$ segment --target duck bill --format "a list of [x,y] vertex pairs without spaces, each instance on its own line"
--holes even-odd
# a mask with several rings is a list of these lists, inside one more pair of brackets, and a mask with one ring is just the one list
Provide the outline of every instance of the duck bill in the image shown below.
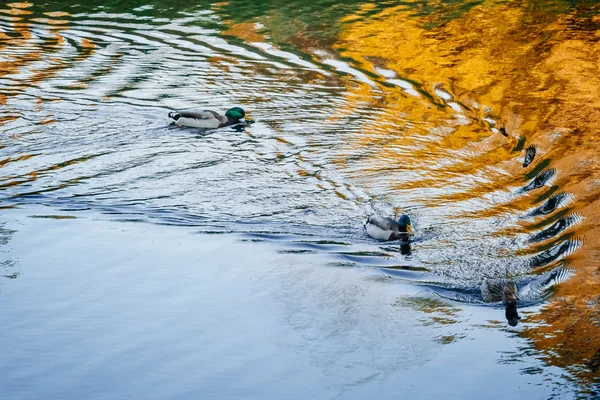
[[413,234],[413,233],[412,229],[410,225],[407,225],[406,228],[408,234],[412,236]]

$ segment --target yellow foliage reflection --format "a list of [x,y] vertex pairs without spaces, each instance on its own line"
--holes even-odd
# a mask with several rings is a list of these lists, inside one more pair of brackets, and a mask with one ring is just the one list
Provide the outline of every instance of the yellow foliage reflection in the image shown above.
[[[69,13],[60,11],[43,13],[49,18],[29,18],[33,12],[29,10],[34,4],[22,2],[5,4],[7,8],[0,9],[0,13],[11,15],[8,20],[11,30],[0,34],[0,49],[6,54],[5,61],[0,62],[0,77],[9,76],[16,84],[11,85],[11,90],[0,93],[0,104],[6,104],[9,98],[25,91],[30,87],[43,83],[58,75],[62,70],[72,67],[74,63],[72,59],[61,54],[65,49],[71,46],[63,36],[63,32],[69,29]],[[83,37],[78,47],[79,55],[75,58],[75,62],[82,62],[93,54],[95,47],[91,40]],[[32,27],[46,30],[48,34],[41,37],[33,36]],[[51,98],[39,97],[37,110],[41,110],[41,103],[45,101],[53,101],[57,98]],[[53,116],[48,115],[38,123],[45,124],[54,122]],[[9,116],[0,120],[0,124],[12,120],[14,116]]]
[[[336,48],[352,67],[372,74],[375,85],[348,79],[348,109],[338,111],[338,117],[360,111],[365,117],[362,135],[348,144],[348,154],[368,154],[368,160],[342,156],[337,160],[342,168],[348,168],[366,187],[374,182],[371,177],[383,170],[398,169],[403,173],[394,174],[386,191],[421,191],[423,203],[428,207],[447,206],[454,202],[485,198],[493,193],[514,193],[530,170],[520,166],[525,147],[534,143],[538,150],[538,158],[557,170],[554,189],[574,194],[575,200],[568,211],[584,217],[573,233],[583,246],[565,260],[577,275],[560,286],[552,300],[530,321],[541,322],[524,330],[522,334],[547,356],[548,363],[569,368],[590,379],[600,373],[593,363],[600,346],[599,309],[600,279],[598,265],[600,250],[598,220],[600,216],[600,143],[596,139],[600,126],[600,18],[595,14],[574,9],[568,14],[552,15],[552,8],[537,7],[527,2],[486,3],[444,20],[439,12],[416,17],[414,7],[404,6],[390,7],[375,15],[366,16],[370,6],[355,15],[346,17]],[[533,195],[521,195],[486,209],[472,209],[478,218],[531,209],[537,200]],[[526,232],[532,224],[524,220],[512,233]],[[374,118],[367,118],[374,107],[384,109]]]

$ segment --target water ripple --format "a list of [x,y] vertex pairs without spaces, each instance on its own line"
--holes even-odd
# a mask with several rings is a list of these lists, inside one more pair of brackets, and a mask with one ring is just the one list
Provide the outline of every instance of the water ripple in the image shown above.
[[[507,275],[525,281],[555,268],[585,243],[578,235],[585,221],[581,214],[582,196],[574,189],[569,167],[561,162],[561,147],[551,141],[561,132],[526,134],[475,93],[468,94],[450,79],[433,80],[410,69],[393,67],[398,54],[371,54],[371,47],[352,50],[371,37],[366,22],[385,23],[387,15],[378,13],[392,5],[382,3],[337,19],[328,29],[336,30],[331,37],[314,38],[306,27],[284,29],[258,18],[240,21],[218,7],[165,10],[152,7],[132,9],[74,6],[70,9],[48,11],[43,7],[7,7],[0,16],[0,103],[3,107],[0,116],[0,191],[3,208],[34,204],[72,211],[92,211],[120,220],[198,227],[201,232],[238,234],[244,240],[275,242],[282,252],[300,252],[326,258],[331,265],[383,268],[386,275],[452,292],[465,301],[484,280]],[[202,108],[223,111],[234,105],[243,106],[256,124],[207,133],[169,126],[166,116],[171,109]],[[413,216],[417,237],[407,246],[384,246],[367,238],[361,228],[365,217],[372,212],[391,215],[406,211]],[[248,1],[237,11],[240,16],[256,7]]]

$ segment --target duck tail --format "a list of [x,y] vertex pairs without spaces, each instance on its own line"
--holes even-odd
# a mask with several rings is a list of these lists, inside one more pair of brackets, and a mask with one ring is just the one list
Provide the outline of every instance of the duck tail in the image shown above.
[[176,121],[180,118],[180,114],[178,112],[174,111],[173,112],[169,112],[168,117]]

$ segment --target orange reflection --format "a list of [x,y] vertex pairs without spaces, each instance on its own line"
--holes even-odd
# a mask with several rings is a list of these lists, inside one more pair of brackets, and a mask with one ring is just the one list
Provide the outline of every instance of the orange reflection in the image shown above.
[[[0,42],[0,50],[8,48],[27,48],[27,44],[32,38],[29,22],[21,22],[23,18],[16,17],[11,19],[11,23],[13,28],[13,35],[6,35],[7,39]],[[4,52],[11,55],[8,61],[0,62],[0,77],[11,74],[17,73],[21,67],[35,61],[37,61],[41,58],[41,54],[37,48],[31,51],[20,53]],[[31,11],[25,10],[34,4],[28,3],[9,3],[7,9],[1,9],[0,12],[12,15],[31,14]],[[0,104],[5,105],[9,96],[15,93],[6,91],[0,94]],[[20,86],[16,90],[24,88]]]
[[[596,139],[600,126],[600,66],[599,17],[575,8],[567,15],[552,15],[552,8],[534,7],[526,2],[497,3],[490,1],[447,20],[440,12],[418,17],[408,6],[391,7],[375,15],[366,16],[369,6],[357,14],[346,18],[336,48],[353,69],[369,72],[372,83],[347,78],[347,106],[336,113],[336,118],[358,113],[364,120],[362,130],[348,145],[348,154],[368,154],[368,158],[357,160],[346,155],[338,157],[339,168],[346,168],[367,188],[376,181],[372,177],[384,170],[390,176],[387,191],[392,193],[427,189],[429,195],[421,201],[427,207],[442,207],[457,202],[479,200],[488,206],[465,211],[463,217],[485,217],[520,214],[539,206],[555,192],[569,192],[576,199],[562,214],[583,216],[583,223],[568,229],[570,237],[582,243],[582,248],[563,258],[577,275],[558,287],[555,297],[531,321],[538,322],[521,333],[547,356],[547,363],[567,368],[590,381],[600,373],[592,364],[600,347],[599,310],[600,277],[598,263],[600,229],[596,223],[600,215],[600,143]],[[525,218],[506,235],[529,232],[545,218]],[[520,190],[549,167],[556,169],[555,177],[526,191]],[[532,144],[538,149],[536,161],[526,169],[521,166],[524,148]],[[525,252],[535,253],[555,246],[562,238],[549,240]],[[492,193],[504,194],[505,199],[499,203],[487,200]],[[556,212],[549,215],[540,229],[555,221]],[[381,110],[375,118],[371,115],[374,109]]]
[[253,23],[237,23],[239,24],[234,24],[227,30],[221,33],[228,35],[234,36],[249,42],[263,42],[265,39],[264,35],[259,34],[256,30],[257,30],[257,25]]
[[[9,75],[18,84],[13,84],[10,89],[0,94],[0,104],[7,104],[9,98],[25,91],[30,87],[38,85],[48,81],[65,69],[72,67],[74,62],[83,61],[93,54],[95,46],[89,39],[83,38],[79,50],[79,54],[74,60],[61,54],[64,49],[70,45],[63,36],[63,32],[68,29],[69,20],[63,18],[70,17],[69,13],[60,11],[43,13],[49,18],[37,18],[27,19],[26,15],[33,14],[29,9],[34,5],[30,3],[9,3],[7,9],[0,10],[7,14],[24,17],[15,17],[10,20],[12,31],[3,34],[0,43],[0,47],[7,56],[8,61],[0,62],[0,77]],[[31,29],[31,23],[35,23],[37,28],[42,28],[48,30],[48,35],[43,36],[41,43],[33,35]],[[53,115],[44,115],[38,123],[43,124],[48,124],[56,121]],[[36,110],[42,112],[42,103],[46,101],[55,101],[56,98],[48,99],[43,96],[38,98]],[[15,119],[15,115],[2,118],[1,123]],[[20,49],[29,49],[24,52]]]

